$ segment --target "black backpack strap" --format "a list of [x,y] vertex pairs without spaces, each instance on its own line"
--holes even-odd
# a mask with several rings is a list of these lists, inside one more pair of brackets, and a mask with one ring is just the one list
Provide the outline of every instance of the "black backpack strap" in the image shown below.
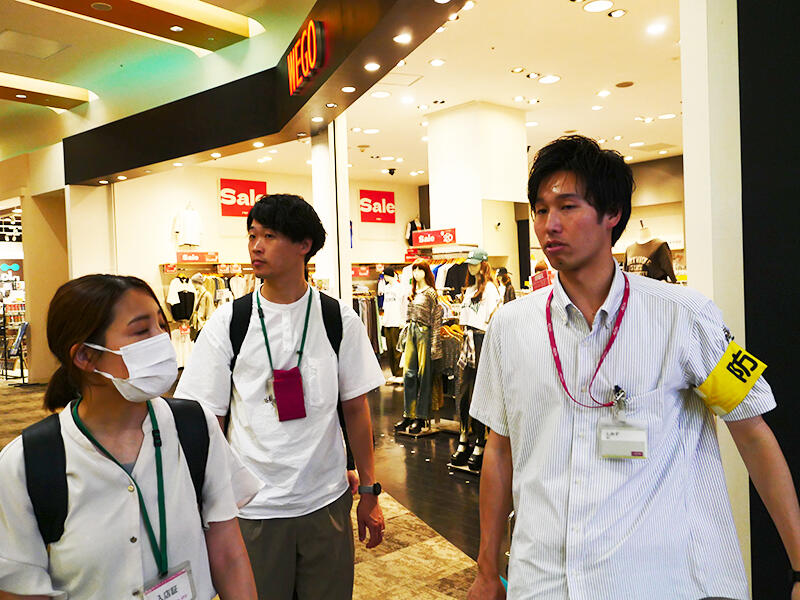
[[233,356],[229,367],[232,372],[248,329],[252,308],[253,295],[252,292],[234,300],[233,305],[232,316],[229,329],[229,334],[233,352]]
[[[337,363],[343,335],[343,327],[340,304],[337,300],[321,292],[320,297],[323,321],[328,339],[337,357]],[[355,464],[350,445],[343,413],[342,402],[337,402],[337,412],[345,443],[346,450],[347,470],[355,470]]]
[[209,434],[207,422],[201,405],[196,401],[177,399],[165,399],[173,413],[179,441],[187,461],[196,495],[197,506],[202,518],[202,493],[204,482],[209,446]]
[[68,507],[68,493],[66,473],[66,460],[63,440],[60,429],[59,415],[54,414],[23,430],[22,435],[23,450],[27,491],[32,504],[38,527],[46,546],[57,541],[62,537]]

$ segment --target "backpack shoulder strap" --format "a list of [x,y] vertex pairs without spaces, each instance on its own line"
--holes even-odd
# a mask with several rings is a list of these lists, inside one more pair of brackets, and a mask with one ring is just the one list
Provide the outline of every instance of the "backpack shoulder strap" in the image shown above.
[[205,475],[209,446],[209,434],[207,422],[201,406],[197,401],[177,399],[167,399],[168,404],[173,413],[180,444],[185,455],[195,490],[198,509],[202,513],[202,492]]
[[27,491],[31,501],[39,530],[46,546],[57,541],[62,537],[68,507],[68,493],[66,473],[66,459],[63,439],[61,433],[58,414],[52,414],[41,421],[24,429],[22,433],[23,451]]
[[231,372],[233,371],[237,358],[248,329],[252,308],[253,295],[251,292],[233,301],[233,305],[232,316],[229,329],[229,333],[233,351],[233,356],[230,365]]

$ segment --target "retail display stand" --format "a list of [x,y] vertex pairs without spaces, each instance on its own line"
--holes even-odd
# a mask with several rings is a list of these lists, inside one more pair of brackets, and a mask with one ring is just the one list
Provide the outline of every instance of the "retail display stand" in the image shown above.
[[[22,320],[24,313],[24,302],[11,303],[3,302],[2,339],[3,337],[2,372],[3,378],[7,380],[14,379],[21,379],[25,384],[25,366],[26,336],[29,324]],[[20,375],[12,375],[17,358],[20,362]]]

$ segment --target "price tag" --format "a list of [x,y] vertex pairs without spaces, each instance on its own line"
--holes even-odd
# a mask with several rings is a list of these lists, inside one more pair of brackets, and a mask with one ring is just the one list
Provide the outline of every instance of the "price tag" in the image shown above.
[[146,585],[143,591],[143,596],[144,600],[195,600],[196,597],[194,584],[189,563],[185,562],[167,573],[166,577],[158,579]]

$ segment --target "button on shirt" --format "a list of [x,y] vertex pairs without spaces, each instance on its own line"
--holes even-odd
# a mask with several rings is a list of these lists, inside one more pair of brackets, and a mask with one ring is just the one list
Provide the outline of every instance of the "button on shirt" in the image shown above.
[[[665,600],[695,600],[706,597],[748,598],[748,588],[726,489],[713,416],[696,392],[722,356],[728,344],[720,311],[710,300],[691,290],[639,277],[630,277],[630,301],[616,341],[590,389],[598,402],[610,402],[616,384],[629,394],[627,418],[647,428],[649,456],[643,460],[599,459],[597,444],[598,420],[610,416],[611,408],[584,408],[572,402],[561,387],[550,348],[544,311],[550,287],[502,307],[495,316],[485,338],[470,413],[500,435],[510,437],[513,460],[513,500],[516,513],[509,572],[509,599],[576,600],[603,598]],[[554,333],[569,391],[580,403],[591,404],[588,387],[616,319],[624,288],[623,273],[617,269],[609,295],[597,314],[592,330],[556,280],[552,305]],[[769,385],[761,377],[741,404],[723,418],[731,422],[759,415],[776,407]]]
[[[306,515],[335,501],[347,490],[345,448],[337,413],[337,402],[350,400],[382,385],[385,381],[362,322],[353,310],[340,302],[343,330],[338,362],[325,331],[318,291],[309,288],[302,298],[291,304],[276,304],[260,298],[275,369],[291,369],[297,365],[309,293],[313,294],[306,342],[300,367],[306,412],[306,418],[280,422],[274,404],[265,402],[267,381],[272,375],[256,304],[254,292],[249,325],[231,377],[230,364],[232,353],[229,330],[233,306],[224,305],[215,312],[202,331],[176,391],[176,397],[197,400],[218,416],[226,415],[230,406],[229,440],[236,454],[266,484],[254,500],[241,510],[240,517],[248,519],[288,518]],[[231,404],[231,378],[234,382]]]
[[[98,451],[76,426],[69,405],[59,415],[65,450],[69,508],[62,537],[47,550],[39,533],[26,487],[22,439],[18,436],[0,454],[0,589],[23,595],[49,595],[59,599],[130,598],[134,592],[157,577],[158,571],[143,523],[137,494],[128,474]],[[203,527],[209,523],[227,521],[237,516],[238,507],[251,500],[262,483],[240,463],[228,446],[214,417],[206,411],[210,439],[203,491],[203,516],[198,513],[193,482],[178,439],[172,411],[163,399],[155,398],[152,403],[161,432],[170,569],[190,560],[198,600],[209,600],[216,595],[212,582]],[[140,486],[148,512],[157,533],[159,520],[155,456],[150,418],[145,418],[142,424],[144,439],[133,469],[133,476]]]

